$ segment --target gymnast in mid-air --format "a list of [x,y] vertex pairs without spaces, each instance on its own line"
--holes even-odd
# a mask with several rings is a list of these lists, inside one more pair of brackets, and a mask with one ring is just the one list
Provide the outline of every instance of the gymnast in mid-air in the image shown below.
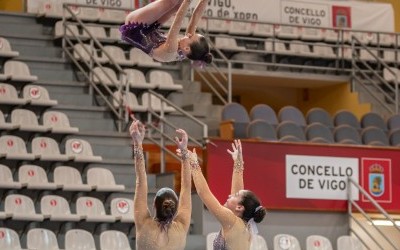
[[[212,63],[212,57],[209,46],[205,37],[199,34],[195,33],[197,26],[208,3],[208,0],[199,0],[199,1],[191,17],[184,37],[179,38],[179,32],[186,14],[187,14],[191,0],[157,0],[148,4],[141,8],[135,10],[128,14],[125,20],[125,24],[120,27],[121,36],[122,40],[143,51],[157,61],[162,62],[182,61],[183,59],[187,58],[197,63]],[[166,36],[160,29],[160,25],[169,20],[175,13],[175,18]]]

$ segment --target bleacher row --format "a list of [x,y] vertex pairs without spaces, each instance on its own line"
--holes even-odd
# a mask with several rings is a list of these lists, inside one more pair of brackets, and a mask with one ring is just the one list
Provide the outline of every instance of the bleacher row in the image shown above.
[[[256,37],[270,37],[274,36],[285,39],[299,39],[309,41],[320,41],[324,40],[328,42],[336,42],[342,39],[346,42],[349,42],[352,35],[356,36],[363,44],[368,44],[386,46],[392,46],[400,44],[400,37],[393,33],[382,33],[378,34],[373,32],[365,32],[346,30],[341,39],[338,31],[333,29],[303,27],[299,26],[274,24],[228,20],[210,19],[203,17],[198,26],[200,29],[204,29],[214,33],[225,33],[235,35],[241,35],[245,36],[252,35]],[[132,10],[121,9],[121,10],[76,6],[71,5],[73,12],[83,21],[104,23],[119,24],[124,23],[126,15]],[[62,3],[55,3],[48,0],[43,0],[39,8],[38,13],[38,17],[49,17],[61,19],[63,15]],[[186,28],[190,17],[186,17],[181,28]],[[173,18],[163,25],[168,28],[172,23]],[[65,11],[65,17],[70,19],[71,15]]]
[[[289,234],[278,234],[274,236],[274,243],[273,241],[274,250],[288,250],[286,249],[295,250],[301,250],[300,244],[298,239],[294,236]],[[319,235],[311,235],[306,238],[306,250],[317,250],[321,249],[328,250],[333,250],[332,244],[329,239],[323,236]],[[361,241],[357,238],[350,236],[344,235],[337,238],[337,250],[362,250],[363,248]],[[207,250],[213,250],[213,241],[217,236],[219,232],[212,232],[207,235]],[[264,238],[257,234],[257,248],[255,247],[254,249],[268,249]]]
[[[274,53],[278,55],[294,55],[306,57],[331,59],[340,58],[351,61],[352,55],[351,45],[337,44],[338,39],[343,39],[343,43],[349,43],[351,35],[355,35],[363,45],[371,45],[368,49],[377,57],[388,63],[394,63],[399,61],[400,57],[397,48],[400,42],[400,35],[396,43],[396,35],[379,34],[380,38],[379,46],[386,46],[378,48],[372,47],[378,44],[377,35],[373,33],[353,32],[345,32],[345,36],[341,38],[338,33],[326,34],[327,30],[323,32],[321,28],[313,38],[307,31],[307,28],[302,28],[287,26],[282,26],[279,30],[273,29],[274,25],[270,25],[271,29],[270,33],[263,33],[267,39],[263,38],[257,43],[251,40],[247,41],[245,37],[233,36],[217,34],[210,34],[216,48],[234,52],[253,52],[261,54],[269,54]],[[120,33],[117,26],[107,26],[103,27],[96,24],[88,24],[86,27],[92,36],[96,38],[103,43],[108,44],[116,43],[120,42]],[[69,22],[67,25],[66,35],[72,37],[76,36],[84,41],[90,38],[86,31],[81,29],[78,23]],[[367,50],[361,48],[356,51],[362,60],[371,61],[376,61],[376,58],[370,54]],[[63,21],[58,21],[55,26],[55,39],[64,36]],[[244,36],[248,34],[236,32],[235,34]],[[126,63],[126,57],[118,56],[124,59],[121,64]],[[131,49],[129,57],[134,59]],[[140,59],[135,62],[140,64]],[[129,62],[135,64],[134,60]],[[158,64],[150,61],[154,65]],[[230,23],[236,23],[231,20]],[[288,40],[283,39],[290,39],[290,44]],[[216,22],[220,20],[212,20]],[[245,29],[237,29],[242,31]]]
[[[132,111],[143,112],[148,110],[150,106],[158,113],[161,109],[161,100],[155,96],[147,93],[139,93],[138,90],[155,89],[162,91],[178,91],[182,89],[182,85],[176,84],[169,73],[161,70],[153,70],[149,72],[149,80],[147,80],[142,72],[136,69],[124,69],[125,74],[118,77],[113,69],[106,67],[102,69],[97,67],[92,70],[95,72],[94,83],[102,83],[116,90],[119,84],[125,83],[129,84],[131,91],[121,97],[121,95],[118,91],[114,91],[113,106],[119,108],[119,102],[122,97],[123,103],[123,107],[129,107]],[[17,90],[13,85],[5,83],[0,83],[0,94],[1,98],[0,103],[5,108],[27,105],[31,105],[39,107],[52,106],[57,105],[57,100],[51,100],[48,92],[46,88],[38,85],[30,84],[24,86],[21,92],[22,96],[20,97]],[[19,85],[29,83],[37,80],[36,76],[31,75],[28,66],[22,62],[13,60],[9,60],[4,63],[4,73],[0,75],[1,81],[21,82]],[[163,108],[165,112],[172,112],[176,110],[164,103]],[[35,124],[35,119],[30,119],[28,124]],[[137,95],[142,94],[139,103]],[[5,122],[1,120],[4,117],[0,117],[0,122]],[[26,117],[25,121],[29,120]]]
[[[31,75],[28,65],[23,62],[11,59],[20,55],[18,51],[13,51],[7,39],[0,38],[0,169],[0,219],[2,223],[0,230],[0,249],[71,249],[131,249],[131,239],[125,235],[133,234],[125,229],[134,230],[133,201],[125,196],[132,196],[132,192],[123,185],[116,184],[113,173],[102,165],[103,160],[101,156],[94,155],[90,143],[86,140],[79,138],[79,128],[70,126],[69,119],[65,113],[50,109],[58,105],[58,100],[51,99],[46,87],[35,84],[39,77]],[[98,232],[99,236],[98,242],[94,240],[93,233],[97,226],[107,224]],[[70,230],[70,223],[80,223]],[[55,226],[58,230],[50,230]]]
[[[29,229],[26,237],[27,239],[27,249],[50,249],[54,250],[65,249],[88,249],[93,250],[97,249],[104,250],[110,250],[114,249],[127,250],[131,250],[127,236],[122,232],[114,230],[107,230],[102,232],[99,237],[99,242],[96,244],[101,247],[96,248],[95,240],[92,234],[85,230],[79,229],[72,229],[67,231],[65,235],[65,248],[59,248],[60,243],[56,234],[50,230],[42,228]],[[0,248],[3,249],[7,249],[18,250],[22,249],[20,239],[18,235],[14,230],[7,228],[0,228],[0,235],[3,239],[7,239],[7,244],[2,245],[1,240],[0,241],[0,247],[5,246],[8,248]]]
[[224,137],[224,131],[227,125],[233,127],[233,134],[234,138],[252,138],[267,141],[285,141],[323,143],[334,144],[334,143],[343,144],[385,146],[389,146],[400,147],[400,115],[397,114],[392,116],[386,121],[378,114],[373,112],[367,113],[359,121],[353,113],[347,110],[343,110],[337,111],[333,117],[325,110],[321,108],[313,108],[309,110],[305,116],[298,108],[291,106],[286,106],[280,109],[277,115],[270,106],[263,104],[259,104],[253,107],[249,114],[243,106],[237,103],[230,103],[225,106],[222,112],[221,132]]

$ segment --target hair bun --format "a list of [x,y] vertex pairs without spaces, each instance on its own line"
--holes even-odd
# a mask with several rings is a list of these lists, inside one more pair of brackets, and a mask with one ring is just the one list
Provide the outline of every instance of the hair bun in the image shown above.
[[267,212],[265,208],[266,207],[261,207],[261,208],[257,210],[254,214],[254,220],[256,223],[260,223],[264,218]]
[[213,57],[211,53],[206,53],[203,59],[204,62],[208,64],[210,64],[212,61]]

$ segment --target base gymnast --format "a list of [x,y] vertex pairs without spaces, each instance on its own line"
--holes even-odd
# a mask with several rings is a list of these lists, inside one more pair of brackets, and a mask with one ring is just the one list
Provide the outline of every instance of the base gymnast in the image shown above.
[[222,206],[211,192],[199,166],[196,153],[189,151],[190,165],[192,169],[192,176],[197,192],[201,199],[208,209],[216,218],[220,223],[222,227],[213,243],[213,250],[249,250],[251,245],[257,249],[257,242],[255,237],[258,232],[256,224],[261,222],[266,214],[266,209],[261,205],[259,200],[253,192],[248,190],[244,190],[243,174],[244,166],[241,142],[236,140],[232,146],[232,151],[228,150],[234,160],[232,177],[231,192],[225,204]]
[[[184,19],[189,7],[191,0],[157,0],[148,4],[143,7],[133,11],[126,17],[125,24],[120,27],[120,30],[123,40],[140,49],[157,61],[164,62],[180,61],[187,58],[199,64],[198,62],[211,63],[212,59],[209,46],[204,36],[196,33],[197,24],[200,20],[203,13],[208,3],[208,0],[200,0],[195,9],[192,15],[187,28],[185,36],[179,39],[179,33]],[[166,36],[160,30],[160,25],[167,21],[176,13],[175,18]]]
[[136,249],[159,250],[184,250],[186,243],[186,236],[189,230],[192,206],[191,199],[191,176],[187,148],[188,136],[184,130],[178,128],[177,132],[181,137],[181,141],[176,137],[176,142],[182,159],[181,174],[181,187],[179,199],[175,192],[169,188],[163,188],[158,191],[154,200],[155,216],[151,217],[147,204],[148,190],[146,172],[143,153],[142,144],[144,138],[145,130],[144,126],[138,120],[134,120],[129,130],[132,138],[134,149],[133,148],[136,176],[136,183],[134,201],[134,213],[136,232]]

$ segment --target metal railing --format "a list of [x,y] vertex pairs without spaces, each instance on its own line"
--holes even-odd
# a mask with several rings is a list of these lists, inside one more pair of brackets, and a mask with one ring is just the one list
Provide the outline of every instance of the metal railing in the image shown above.
[[[386,62],[376,55],[373,51],[379,52],[379,50],[369,48],[360,42],[358,38],[354,36],[351,37],[352,55],[352,89],[355,90],[355,84],[359,84],[364,89],[383,107],[392,114],[398,113],[399,109],[399,93],[397,75]],[[357,53],[356,47],[360,48],[375,60],[373,60],[379,71],[371,66],[370,64],[361,58],[361,54]],[[382,75],[382,73],[386,70],[391,77],[391,78],[395,79],[393,85],[388,82]],[[367,85],[373,86],[375,91],[371,90]],[[379,94],[383,95],[384,99],[380,98]]]
[[[166,129],[171,129],[174,131],[180,127],[167,120],[165,116],[165,108],[167,105],[174,108],[176,110],[174,112],[182,115],[194,122],[202,131],[202,136],[201,140],[196,139],[189,134],[188,136],[189,142],[191,146],[204,147],[208,137],[208,126],[204,123],[179,107],[161,95],[152,90],[148,90],[149,96],[147,105],[149,109],[147,113],[147,125],[149,129],[146,139],[159,146],[161,155],[161,164],[160,169],[163,174],[165,171],[165,152],[174,158],[179,161],[180,159],[176,154],[176,153],[170,150],[166,147],[167,143],[175,143],[175,140],[173,136],[167,133]],[[156,112],[151,101],[151,96],[155,97],[161,101],[161,104],[158,110]],[[200,155],[198,155],[200,164],[203,162],[203,157]],[[154,121],[159,121],[159,126],[155,125]],[[159,137],[158,140],[156,139],[158,134]]]
[[[400,246],[396,245],[391,238],[384,233],[381,229],[374,224],[372,219],[370,215],[362,209],[352,197],[352,191],[354,187],[364,195],[377,211],[387,220],[391,222],[398,233],[400,239],[400,228],[389,214],[369,195],[367,191],[356,182],[353,178],[349,177],[348,180],[348,208],[349,222],[354,221],[359,227],[376,245],[379,249],[386,250],[391,250],[386,247],[390,246],[393,250],[399,250]],[[353,211],[353,207],[364,217],[369,223],[383,240],[387,244],[383,245],[381,241],[377,239],[375,234],[373,234],[354,216]],[[358,238],[367,249],[377,249],[375,248],[371,248],[371,245],[365,242],[359,232],[351,227],[351,222],[349,225],[350,233],[354,234]]]
[[[63,51],[77,67],[91,86],[102,99],[107,106],[114,115],[118,123],[118,131],[121,132],[129,122],[129,111],[124,105],[123,97],[130,90],[125,71],[120,66],[104,48],[100,41],[90,33],[87,26],[92,24],[83,23],[70,7],[75,7],[95,8],[92,6],[73,4],[63,4],[64,11],[63,24],[64,31],[63,42]],[[175,113],[180,115],[192,121],[199,126],[202,132],[202,138],[198,139],[189,135],[189,144],[195,146],[204,147],[204,144],[208,137],[208,126],[161,95],[151,90],[148,91],[150,97],[146,107],[148,107],[146,124],[149,129],[146,138],[160,147],[161,161],[161,172],[165,173],[165,152],[177,160],[181,160],[175,155],[177,154],[166,147],[167,143],[175,144],[174,138],[165,131],[165,128],[171,128],[175,131],[179,127],[166,119],[164,109],[165,105],[169,105],[175,109]],[[73,33],[66,20],[65,13],[69,13],[72,19],[78,23],[84,32],[88,34],[89,38],[89,49],[80,37]],[[115,82],[115,80],[105,69],[102,64],[94,54],[99,52],[106,57],[108,65],[115,69],[120,77],[119,82]],[[101,81],[101,76],[92,68],[95,66],[100,69],[105,78],[117,88],[117,96],[122,98],[117,98],[110,87]],[[159,113],[155,111],[154,105],[151,101],[151,96],[155,96],[161,103]],[[77,44],[81,46],[82,51],[75,51]],[[202,156],[199,154],[199,162],[202,163]],[[159,140],[155,139],[158,133]],[[89,61],[84,56],[89,56]],[[119,103],[116,107],[113,103]],[[160,126],[155,126],[156,122]]]
[[[315,41],[297,41],[300,37],[289,39],[279,40],[280,36],[276,30],[276,26],[297,28],[302,29],[306,28],[311,29],[322,29],[321,27],[292,25],[248,20],[227,19],[214,17],[207,17],[205,26],[203,31],[206,35],[215,53],[214,63],[208,69],[196,70],[197,73],[207,86],[214,85],[213,87],[209,87],[220,100],[224,97],[226,98],[222,103],[231,102],[232,94],[228,92],[233,88],[232,76],[235,72],[235,65],[240,64],[258,66],[265,66],[266,71],[273,71],[280,69],[293,71],[322,72],[336,75],[345,73],[355,81],[360,82],[355,72],[365,75],[370,74],[371,68],[362,69],[354,62],[354,58],[345,56],[344,50],[350,47],[352,54],[359,55],[355,51],[361,47],[371,53],[369,48],[362,44],[358,38],[354,34],[370,35],[374,39],[373,44],[382,51],[394,50],[386,46],[381,38],[385,35],[394,37],[393,45],[395,49],[399,48],[399,34],[383,32],[370,32],[341,28],[324,28],[325,33],[330,31],[336,35],[331,38],[330,42],[323,44],[316,44]],[[209,20],[217,20],[229,22],[239,21],[243,23],[248,23],[262,25],[269,25],[271,28],[271,33],[264,38],[251,36],[222,35],[209,31]],[[398,105],[388,105],[386,100],[390,103],[398,103],[397,84],[392,86],[379,74],[383,72],[375,70],[374,75],[381,80],[378,84],[375,80],[375,85],[381,88],[379,93],[385,95],[386,101],[368,89],[367,92],[373,96],[385,109],[392,113],[398,113]],[[234,39],[241,42],[248,43],[256,43],[261,44],[269,41],[272,46],[271,50],[259,48],[246,48],[245,50],[224,48],[224,52],[214,44],[210,38],[223,37],[221,36]],[[322,46],[329,47],[335,54],[331,57],[327,57],[311,53],[294,52],[289,50],[285,52],[278,51],[276,46],[279,42],[291,46],[297,44],[307,45],[312,47],[317,46]],[[255,62],[228,58],[223,52],[234,53],[239,53],[244,52],[258,55],[262,57],[270,56],[269,61],[263,62]],[[319,59],[331,61],[330,65],[325,66],[293,64],[283,58],[297,57],[307,60]],[[395,73],[389,68],[388,64],[381,59],[375,56],[379,65],[388,70],[389,74],[395,77]],[[366,65],[366,62],[357,58],[356,61]],[[389,92],[384,91],[383,86],[388,86]],[[399,58],[397,52],[394,59],[395,63]],[[354,46],[355,39],[360,45]],[[224,74],[224,78],[218,76]],[[209,76],[214,73],[214,77]],[[364,84],[362,87],[367,88]],[[222,90],[218,92],[218,88]]]
[[[101,43],[88,29],[72,8],[87,7],[87,5],[63,3],[63,30],[62,47],[63,51],[81,72],[89,83],[90,85],[90,93],[94,95],[93,90],[99,95],[110,110],[114,115],[117,121],[117,128],[119,132],[121,132],[127,119],[126,111],[123,105],[123,98],[117,98],[110,87],[101,80],[101,76],[96,71],[92,71],[94,66],[98,67],[107,79],[117,88],[118,96],[121,97],[125,95],[125,92],[128,88],[127,82],[123,82],[122,80],[126,74],[120,66],[115,61],[111,55],[105,51],[103,46]],[[102,64],[94,54],[101,50],[102,55],[105,56],[109,64],[116,69],[118,74],[121,76],[119,82],[115,82],[111,75],[105,70]],[[70,15],[72,20],[76,21],[80,26],[89,39],[89,48],[85,44],[82,37],[74,33],[66,19],[66,14]],[[75,51],[76,45],[79,44],[83,51]],[[118,103],[117,107],[114,106],[113,102]],[[84,57],[89,55],[89,61]],[[94,82],[96,78],[98,81]]]

